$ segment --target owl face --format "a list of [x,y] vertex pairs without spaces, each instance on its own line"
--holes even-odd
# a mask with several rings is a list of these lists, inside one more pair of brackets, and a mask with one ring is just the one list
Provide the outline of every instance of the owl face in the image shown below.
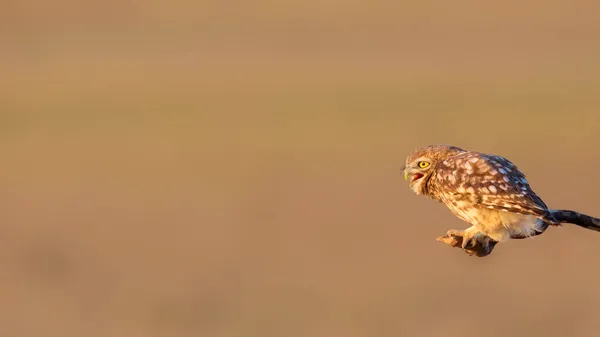
[[438,163],[453,155],[463,152],[465,151],[454,146],[444,145],[432,145],[417,149],[410,153],[405,160],[404,173],[404,177],[409,183],[409,187],[417,194],[424,194],[426,189],[427,182],[435,172]]
[[422,194],[425,187],[426,182],[430,177],[433,172],[433,167],[435,167],[435,163],[433,159],[427,156],[419,157],[412,161],[407,163],[404,170],[404,177],[409,183],[410,188],[417,194]]

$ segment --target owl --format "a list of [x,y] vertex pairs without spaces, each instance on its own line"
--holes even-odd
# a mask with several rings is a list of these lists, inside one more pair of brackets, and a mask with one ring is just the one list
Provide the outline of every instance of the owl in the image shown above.
[[567,210],[550,210],[543,200],[534,192],[523,173],[509,160],[500,156],[476,152],[449,145],[430,145],[413,151],[407,156],[403,170],[405,179],[414,193],[428,197],[443,204],[456,216],[472,226],[463,230],[451,229],[445,234],[449,237],[459,237],[462,241],[460,245],[464,250],[480,245],[483,250],[482,256],[488,255],[497,243],[513,239],[524,239],[541,234],[550,226],[559,226],[563,223],[571,223],[591,230],[600,231],[600,219],[578,212]]

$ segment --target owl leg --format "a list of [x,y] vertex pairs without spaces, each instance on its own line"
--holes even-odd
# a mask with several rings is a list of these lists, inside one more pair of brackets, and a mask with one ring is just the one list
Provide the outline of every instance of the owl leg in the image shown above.
[[479,239],[486,235],[482,233],[474,226],[472,226],[464,230],[451,229],[446,232],[447,236],[458,236],[462,237],[462,241],[461,248],[466,250],[468,247],[472,247],[476,245]]
[[482,257],[489,255],[498,242],[492,239],[488,236],[474,228],[469,228],[466,230],[448,230],[446,236],[436,238],[435,240],[457,248],[462,248],[467,254]]
[[[483,257],[490,255],[493,250],[495,246],[498,242],[486,236],[481,238],[481,241],[478,241],[476,245],[472,247],[469,247],[462,250],[467,254],[472,256]],[[444,235],[446,236],[437,237],[435,241],[441,242],[456,248],[462,248],[462,242],[463,238],[460,236],[452,236]]]

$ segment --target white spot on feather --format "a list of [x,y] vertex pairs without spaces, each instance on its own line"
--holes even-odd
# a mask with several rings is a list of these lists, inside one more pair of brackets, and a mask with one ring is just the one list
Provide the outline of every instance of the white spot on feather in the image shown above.
[[497,190],[495,186],[493,185],[491,185],[487,188],[493,193],[497,193]]

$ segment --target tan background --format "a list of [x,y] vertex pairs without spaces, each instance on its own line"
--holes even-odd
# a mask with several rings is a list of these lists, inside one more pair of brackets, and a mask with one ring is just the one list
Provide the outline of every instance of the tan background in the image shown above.
[[464,336],[598,336],[600,332],[600,234],[569,226],[552,230],[538,238],[501,244],[489,258],[478,259],[433,241],[448,228],[467,227],[443,206],[410,193],[398,169],[412,148],[440,142],[507,156],[527,174],[532,185],[551,207],[571,208],[598,216],[600,92],[600,6],[571,1],[505,1],[489,4],[479,1],[222,1],[218,2],[14,0],[0,4],[0,141],[2,160],[0,167],[0,335],[5,336],[170,336],[241,337]]

